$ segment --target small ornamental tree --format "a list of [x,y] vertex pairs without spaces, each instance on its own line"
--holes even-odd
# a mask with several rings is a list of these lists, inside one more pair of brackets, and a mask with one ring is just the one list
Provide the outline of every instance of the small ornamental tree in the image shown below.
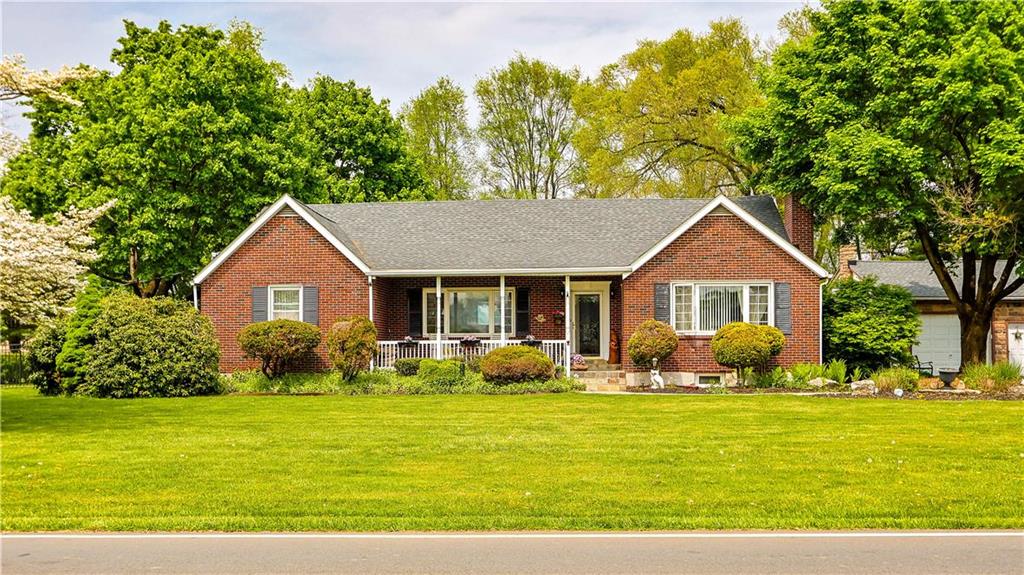
[[627,346],[627,351],[632,362],[636,365],[642,367],[653,367],[655,359],[659,365],[677,349],[679,339],[673,328],[666,323],[651,319],[645,321],[640,324],[629,339]]
[[318,327],[309,323],[293,320],[282,319],[255,323],[247,326],[238,334],[238,341],[243,351],[247,356],[261,361],[261,370],[268,378],[272,379],[285,372],[289,364],[308,354],[320,343],[321,337]]
[[23,348],[29,373],[29,381],[44,395],[57,395],[62,392],[60,376],[57,367],[57,358],[64,344],[67,327],[66,319],[58,319],[39,326]]
[[711,348],[715,361],[721,365],[735,369],[738,376],[741,370],[748,368],[763,370],[771,359],[780,353],[785,343],[785,338],[781,331],[772,326],[757,325],[741,322],[733,322],[721,327],[711,339]]
[[334,367],[346,381],[355,377],[359,372],[368,370],[377,349],[377,331],[372,321],[364,316],[352,316],[339,321],[331,327],[327,341],[329,357]]
[[826,360],[843,359],[849,366],[869,370],[905,363],[909,358],[911,346],[917,342],[921,323],[910,292],[903,288],[880,283],[872,276],[861,280],[847,279],[837,281],[824,291],[823,306],[823,325],[824,353]]

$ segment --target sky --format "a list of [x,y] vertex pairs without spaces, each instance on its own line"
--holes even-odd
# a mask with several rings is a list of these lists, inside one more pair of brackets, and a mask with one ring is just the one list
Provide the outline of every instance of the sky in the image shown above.
[[[264,57],[283,63],[289,69],[293,83],[302,83],[319,73],[369,86],[376,98],[387,98],[393,111],[442,76],[448,76],[470,93],[477,79],[503,64],[518,52],[564,68],[577,68],[588,77],[633,49],[641,39],[665,39],[681,27],[703,32],[712,20],[730,17],[742,18],[750,31],[765,40],[779,37],[777,22],[783,14],[800,6],[802,2],[581,3],[409,3],[253,2],[25,3],[0,1],[3,54],[23,53],[31,69],[52,69],[82,63],[112,70],[109,55],[123,31],[124,18],[150,27],[165,19],[175,24],[208,24],[224,28],[233,19],[247,20],[264,31]],[[29,125],[20,115],[23,107],[9,104],[2,109],[5,126],[24,137]]]

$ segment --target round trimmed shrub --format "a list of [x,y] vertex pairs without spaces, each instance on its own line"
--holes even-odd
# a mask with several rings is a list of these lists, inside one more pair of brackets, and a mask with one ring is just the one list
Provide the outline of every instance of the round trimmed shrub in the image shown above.
[[733,322],[721,327],[711,339],[711,348],[715,361],[724,366],[739,370],[747,368],[763,369],[772,357],[780,353],[785,343],[785,336],[776,327],[756,325],[742,322]]
[[398,375],[407,376],[416,375],[424,358],[403,358],[395,360],[394,365],[395,370]]
[[535,347],[520,345],[514,345],[495,349],[486,354],[480,361],[480,371],[485,381],[501,385],[532,381],[553,379],[555,371],[553,362],[545,353]]
[[417,375],[423,384],[442,389],[450,389],[459,385],[465,382],[465,376],[464,367],[461,361],[453,359],[442,360],[430,359],[424,359],[420,363]]
[[666,323],[651,319],[641,323],[630,337],[627,344],[627,352],[633,364],[642,367],[652,367],[655,359],[660,366],[678,347],[679,339],[673,328]]
[[331,327],[327,341],[329,357],[334,367],[342,376],[344,380],[349,381],[362,371],[368,370],[377,350],[377,331],[372,321],[364,316],[352,316],[339,321]]
[[188,302],[165,297],[144,299],[128,294],[117,294],[106,297],[101,304],[102,310],[92,326],[94,342],[89,352],[83,380],[76,393],[100,397],[124,398],[141,397],[179,397],[215,393],[220,390],[218,369],[219,351],[212,324],[208,318],[200,315]]
[[240,331],[237,339],[242,350],[246,356],[261,361],[261,370],[270,380],[285,373],[290,365],[312,352],[320,342],[321,336],[319,327],[308,323],[294,320],[281,319],[269,321],[259,322],[247,326]]
[[67,327],[66,320],[59,320],[39,326],[35,331],[33,335],[25,344],[23,351],[26,361],[26,365],[29,372],[28,379],[43,395],[57,395],[62,393],[61,381],[57,366],[57,358],[64,344]]

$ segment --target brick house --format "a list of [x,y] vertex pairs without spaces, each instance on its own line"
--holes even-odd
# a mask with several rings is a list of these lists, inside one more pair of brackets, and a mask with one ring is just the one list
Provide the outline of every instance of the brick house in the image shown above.
[[[739,321],[777,325],[787,336],[787,345],[777,360],[780,364],[821,361],[821,283],[828,273],[803,251],[812,248],[812,216],[799,204],[787,202],[785,223],[774,200],[765,196],[703,199],[516,200],[305,205],[285,195],[266,210],[194,278],[196,306],[213,321],[221,348],[221,370],[228,372],[256,366],[242,356],[236,335],[248,323],[279,318],[300,319],[326,328],[341,317],[361,314],[372,318],[380,335],[375,367],[388,368],[400,357],[444,357],[485,352],[499,346],[520,343],[538,346],[559,365],[569,365],[570,353],[609,361],[619,348],[627,382],[648,374],[630,363],[624,347],[640,322],[654,317],[676,327],[681,345],[662,368],[667,381],[688,385],[706,378],[717,380],[729,371],[715,363],[709,349],[710,336],[724,323]],[[326,369],[326,350],[322,347],[305,368]]]
[[[853,260],[849,256],[841,256],[839,276],[859,278],[874,276],[882,283],[903,287],[912,294],[922,322],[922,328],[918,343],[911,350],[923,365],[930,364],[935,374],[941,369],[958,369],[961,362],[959,318],[934,273],[929,262],[922,260],[908,261]],[[988,350],[990,361],[1011,361],[1024,365],[1024,290],[1018,290],[997,304],[992,321]],[[998,261],[995,274],[1001,274],[1006,262]],[[1018,277],[1011,271],[1009,283]],[[958,268],[953,267],[950,272],[956,277]]]

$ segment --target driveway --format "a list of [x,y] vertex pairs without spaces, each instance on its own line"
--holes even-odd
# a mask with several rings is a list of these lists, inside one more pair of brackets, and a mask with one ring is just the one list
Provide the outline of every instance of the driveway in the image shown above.
[[692,573],[737,575],[749,573],[827,574],[1024,574],[1024,532],[868,532],[800,533],[664,533],[354,534],[158,534],[7,535],[0,538],[3,574],[78,573],[186,573],[481,574],[565,574]]

